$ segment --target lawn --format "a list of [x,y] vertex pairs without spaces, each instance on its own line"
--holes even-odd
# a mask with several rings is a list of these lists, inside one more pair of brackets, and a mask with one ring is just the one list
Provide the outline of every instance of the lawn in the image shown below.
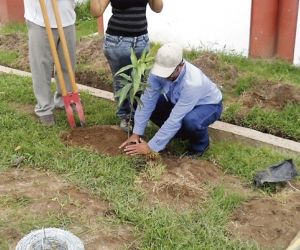
[[[211,148],[203,158],[195,160],[180,158],[186,144],[174,139],[158,158],[128,157],[118,150],[119,143],[125,140],[127,135],[118,129],[118,119],[115,113],[116,103],[98,98],[86,92],[80,92],[87,124],[87,128],[70,129],[65,111],[55,110],[56,126],[49,128],[39,123],[33,111],[36,102],[33,94],[31,77],[0,73],[0,173],[0,249],[13,249],[22,238],[33,230],[51,227],[61,228],[71,232],[82,240],[86,249],[196,249],[285,249],[300,230],[298,199],[300,186],[298,178],[292,181],[256,187],[253,182],[254,175],[259,171],[279,162],[292,158],[297,167],[300,163],[300,157],[281,153],[265,148],[255,148],[248,145],[226,141],[212,142]],[[239,56],[210,51],[189,51],[184,56],[201,68],[223,88],[225,108],[222,118],[225,121],[279,135],[299,142],[299,101],[298,97],[300,80],[298,68],[281,61],[252,60]],[[21,53],[17,51],[3,51],[5,40],[3,34],[26,34],[26,26],[4,26],[0,32],[0,64],[11,67],[23,66],[29,68],[26,63],[20,64]],[[100,38],[82,38],[96,30],[96,21],[89,18],[84,5],[79,7],[77,24],[79,48],[91,45],[94,39],[98,43]],[[79,70],[82,75],[89,74],[93,64],[82,57]],[[95,73],[107,85],[111,84],[111,78],[104,67]],[[150,138],[156,130],[155,125],[147,129],[146,138]],[[105,128],[112,132],[107,136],[100,132]],[[256,106],[252,105],[257,100],[262,101]],[[98,148],[106,145],[106,150]],[[76,144],[78,138],[82,144]]]

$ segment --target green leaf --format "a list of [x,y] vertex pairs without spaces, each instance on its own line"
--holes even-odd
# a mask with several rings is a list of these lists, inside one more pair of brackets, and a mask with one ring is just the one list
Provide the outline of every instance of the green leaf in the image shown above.
[[133,65],[128,65],[123,67],[117,72],[116,72],[114,76],[121,74],[120,73],[132,68],[133,68]]
[[130,82],[132,81],[132,78],[126,74],[124,73],[122,73],[118,75],[122,77],[126,79],[124,80],[128,80],[126,81]]
[[124,80],[120,80],[118,81],[124,85],[132,84],[132,79],[130,79],[130,82],[126,80],[122,79]]
[[153,62],[146,64],[145,70],[148,70],[152,68],[154,64]]
[[146,66],[146,64],[141,64],[140,68],[139,69],[139,75],[144,75]]
[[142,53],[140,59],[141,62],[144,63],[145,63],[146,55],[146,48],[145,48]]
[[149,62],[154,62],[154,57],[153,56],[149,56],[149,55],[148,53],[146,60],[144,61],[148,63]]
[[133,106],[134,100],[134,98],[136,93],[134,93],[134,89],[132,88],[129,95],[130,102]]
[[144,105],[140,98],[138,96],[134,96],[134,98],[138,104],[140,109],[141,110]]
[[[158,45],[152,48],[148,54],[145,48],[138,60],[133,48],[131,48],[131,54],[130,58],[131,60],[131,64],[124,67],[118,71],[115,75],[119,75],[124,79],[119,82],[125,85],[123,88],[116,92],[115,97],[119,97],[119,105],[126,99],[128,98],[132,106],[135,100],[136,100],[140,107],[143,105],[141,100],[135,95],[139,91],[145,92],[147,87],[152,87],[147,83],[147,79],[150,70],[153,66],[154,62],[154,58],[153,56],[157,51],[160,46]],[[123,73],[130,69],[132,69],[130,75]],[[141,80],[143,76],[143,81]]]
[[117,91],[114,96],[115,98],[119,97],[119,101],[118,104],[120,105],[124,100],[128,98],[128,93],[130,90],[132,86],[131,84],[128,84],[126,85],[122,88]]
[[140,88],[141,82],[141,75],[139,74],[135,74],[133,77],[133,90],[134,96]]
[[151,57],[154,57],[156,54],[158,50],[161,46],[160,44],[156,44],[156,45],[152,47],[150,51],[147,55],[146,57],[147,59]]
[[130,56],[133,67],[135,67],[136,69],[138,62],[138,61],[135,53],[132,47],[131,50],[131,56]]

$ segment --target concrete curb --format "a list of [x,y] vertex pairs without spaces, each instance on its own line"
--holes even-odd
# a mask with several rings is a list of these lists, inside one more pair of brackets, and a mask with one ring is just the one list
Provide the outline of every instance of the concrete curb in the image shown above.
[[[215,122],[215,123],[209,126],[209,132],[213,140],[217,142],[220,141],[231,141],[238,142],[242,144],[249,144],[255,147],[266,147],[280,152],[299,156],[300,152],[300,143],[263,133],[250,129],[241,127],[218,121]],[[113,93],[97,89],[83,85],[77,84],[78,89],[84,91],[88,91],[92,95],[101,98],[107,99],[113,101]],[[0,72],[11,73],[19,75],[31,77],[31,73],[25,72],[18,70],[1,66],[0,67]]]
[[239,142],[242,144],[249,144],[255,147],[266,147],[277,151],[283,153],[292,154],[299,157],[300,151],[300,143],[290,140],[285,139],[268,134],[257,131],[247,128],[245,128],[230,124],[218,121],[217,121],[209,127],[209,132],[214,141],[219,141],[223,140]]
[[[79,91],[80,90],[87,91],[91,94],[95,96],[113,101],[114,101],[113,94],[113,93],[107,91],[99,90],[94,88],[79,84],[76,84]],[[0,72],[11,73],[23,76],[26,76],[31,77],[31,73],[18,70],[6,67],[0,65]],[[54,79],[51,80],[54,81]]]

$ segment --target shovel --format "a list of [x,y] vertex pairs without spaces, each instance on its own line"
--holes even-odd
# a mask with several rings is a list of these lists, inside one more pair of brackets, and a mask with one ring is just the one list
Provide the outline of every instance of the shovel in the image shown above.
[[67,92],[58,56],[51,27],[50,28],[50,23],[46,7],[44,0],[39,0],[42,12],[44,19],[46,30],[48,37],[58,77],[60,86],[62,91],[62,94],[69,123],[72,128],[76,127],[74,119],[72,106],[75,106],[82,127],[85,127],[86,125],[83,109],[81,103],[80,97],[75,81],[74,73],[71,65],[70,58],[66,41],[58,9],[56,0],[51,0],[54,13],[60,38],[65,59],[72,88],[72,92]]

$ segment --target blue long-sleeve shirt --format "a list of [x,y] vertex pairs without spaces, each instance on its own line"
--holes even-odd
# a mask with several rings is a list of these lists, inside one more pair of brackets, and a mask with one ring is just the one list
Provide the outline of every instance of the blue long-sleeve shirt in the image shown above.
[[140,106],[139,105],[135,113],[133,134],[143,135],[148,121],[156,105],[158,99],[163,90],[167,96],[168,100],[175,104],[169,117],[157,132],[153,138],[148,143],[149,147],[156,152],[163,150],[167,144],[178,131],[181,127],[184,116],[192,110],[196,105],[211,104],[218,104],[222,99],[222,94],[215,83],[214,83],[198,68],[185,60],[184,61],[184,65],[179,75],[175,81],[168,81],[167,79],[154,75],[150,72],[148,82],[149,86],[141,97],[141,100],[144,106]]

